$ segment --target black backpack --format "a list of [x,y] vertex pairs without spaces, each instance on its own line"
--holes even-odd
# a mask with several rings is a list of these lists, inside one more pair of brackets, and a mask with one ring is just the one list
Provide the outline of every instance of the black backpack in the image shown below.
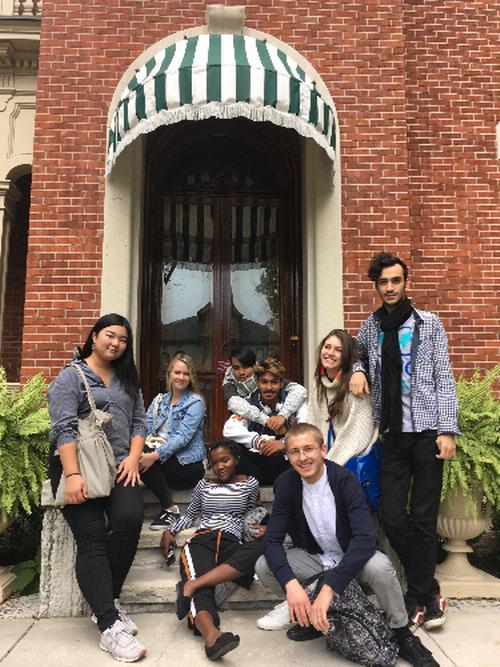
[[[396,664],[398,656],[398,646],[393,632],[384,615],[377,610],[364,593],[357,581],[352,580],[342,594],[335,594],[328,612],[327,617],[330,623],[330,627],[326,634],[326,642],[329,649],[337,652],[348,659],[358,664],[370,667],[391,667]],[[313,600],[323,583],[321,579],[312,595]]]

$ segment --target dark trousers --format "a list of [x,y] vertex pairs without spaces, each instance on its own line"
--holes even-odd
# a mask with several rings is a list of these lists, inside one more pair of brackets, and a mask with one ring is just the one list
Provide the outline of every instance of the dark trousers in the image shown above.
[[[141,479],[146,485],[157,497],[163,509],[167,509],[174,504],[171,489],[182,490],[191,489],[204,477],[205,471],[202,461],[184,465],[180,463],[174,454],[164,464],[157,461],[146,471],[141,473]],[[147,447],[144,451],[148,451]]]
[[[243,575],[234,581],[247,589],[251,586],[256,562],[263,552],[262,542],[252,541],[243,544],[233,535],[227,532],[212,530],[200,530],[182,549],[180,561],[180,573],[183,582],[189,579],[197,578],[221,564],[228,564]],[[215,602],[215,590],[212,586],[196,591],[191,600],[188,626],[193,627],[194,618],[199,611],[208,611],[212,617],[215,626],[219,627],[220,621]]]
[[[113,600],[120,596],[122,587],[135,556],[143,520],[142,488],[138,487],[125,486],[121,483],[113,488],[109,497],[89,500],[77,505],[67,505],[61,510],[72,531],[77,546],[76,565],[76,577],[83,595],[97,619],[99,628],[102,632],[113,624],[119,617]],[[58,462],[51,465],[50,474],[53,489],[57,487],[60,476],[60,466]]]
[[419,603],[425,603],[425,598],[437,591],[437,583],[434,578],[437,552],[436,530],[441,491],[443,461],[437,458],[436,431],[430,430],[418,433],[385,434],[382,442],[381,487],[380,508],[383,527],[392,545],[404,566],[408,585],[408,597]]
[[249,451],[247,448],[241,446],[239,456],[239,470],[243,473],[255,477],[261,485],[272,486],[279,475],[284,471],[289,469],[290,465],[281,452],[271,456],[264,456],[256,452]]

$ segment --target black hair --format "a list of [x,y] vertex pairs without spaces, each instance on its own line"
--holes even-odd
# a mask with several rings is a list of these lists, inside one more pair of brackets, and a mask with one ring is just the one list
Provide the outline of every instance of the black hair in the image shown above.
[[207,447],[207,452],[208,458],[210,458],[210,454],[214,451],[218,449],[227,449],[238,461],[240,454],[240,445],[233,440],[227,439],[220,439],[215,441]]
[[375,284],[379,279],[383,269],[399,264],[402,268],[405,282],[407,281],[408,273],[407,265],[398,257],[384,251],[377,254],[373,257],[370,263],[368,272],[368,276]]
[[114,326],[123,326],[127,331],[127,346],[122,356],[111,362],[114,371],[120,383],[131,397],[135,399],[139,390],[139,379],[133,356],[133,334],[128,320],[124,317],[115,313],[110,313],[99,318],[93,326],[79,355],[80,359],[86,359],[92,353],[93,339],[93,334],[98,334],[103,328]]
[[238,359],[241,363],[246,368],[255,366],[256,360],[256,355],[253,349],[249,348],[236,348],[230,350],[229,356],[230,360],[234,357]]

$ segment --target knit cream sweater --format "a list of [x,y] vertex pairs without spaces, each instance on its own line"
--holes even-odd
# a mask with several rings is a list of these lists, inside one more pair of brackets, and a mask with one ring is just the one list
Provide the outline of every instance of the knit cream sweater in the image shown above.
[[[343,413],[337,416],[333,422],[333,427],[336,435],[334,443],[326,457],[340,465],[344,465],[351,457],[368,453],[378,436],[378,427],[373,423],[372,414],[371,400],[369,395],[364,394],[362,398],[356,398],[348,391],[345,400],[345,407]],[[333,399],[339,382],[332,381],[325,375],[320,378],[325,391],[318,404],[316,388],[312,389],[307,408],[307,422],[311,423],[320,429],[323,435],[325,444],[328,440],[329,416],[327,406]]]

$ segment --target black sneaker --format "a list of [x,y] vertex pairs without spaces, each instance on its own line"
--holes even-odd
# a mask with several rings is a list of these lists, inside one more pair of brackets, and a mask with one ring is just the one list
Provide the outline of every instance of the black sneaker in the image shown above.
[[446,620],[447,602],[445,597],[439,592],[430,595],[426,601],[425,608],[424,620],[423,624],[426,629],[430,630],[443,626]]
[[181,513],[167,510],[163,510],[152,522],[150,525],[150,530],[156,530],[158,531],[163,530],[168,530],[172,527],[179,517]]
[[312,626],[300,626],[298,623],[287,630],[287,636],[289,640],[301,642],[312,640],[323,636],[323,633]]
[[406,595],[405,598],[405,604],[407,612],[408,618],[408,626],[411,631],[414,632],[420,627],[424,624],[425,618],[425,607]]
[[398,641],[399,647],[399,656],[416,667],[439,667],[439,663],[433,658],[432,654],[421,642],[419,638],[410,634]]

